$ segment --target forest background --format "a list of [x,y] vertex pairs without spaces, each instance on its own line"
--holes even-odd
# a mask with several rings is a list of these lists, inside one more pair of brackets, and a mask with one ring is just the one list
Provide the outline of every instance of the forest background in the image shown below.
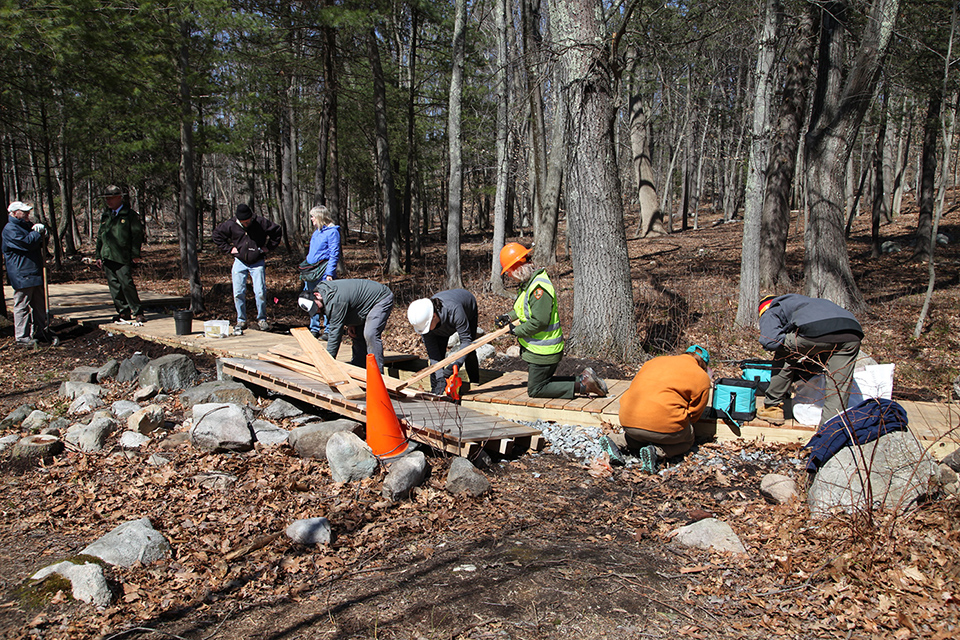
[[[491,236],[489,292],[503,290],[496,255],[506,240],[521,234],[533,241],[535,262],[550,266],[560,252],[571,257],[574,291],[569,350],[584,357],[634,358],[640,345],[635,306],[643,285],[630,275],[627,236],[650,238],[700,226],[703,212],[744,221],[737,325],[753,327],[760,291],[799,291],[835,301],[859,314],[868,308],[849,263],[847,240],[853,215],[865,209],[872,218],[872,255],[881,255],[883,225],[899,216],[905,193],[913,192],[920,209],[911,254],[929,267],[931,293],[936,283],[937,226],[958,168],[952,143],[959,94],[953,49],[958,3],[941,0],[770,0],[652,1],[322,2],[202,0],[134,3],[80,0],[68,2],[1,2],[0,150],[3,198],[34,201],[39,218],[53,229],[53,277],[95,234],[105,185],[121,184],[146,222],[151,242],[176,235],[194,312],[204,312],[204,283],[198,256],[211,229],[244,201],[283,226],[286,251],[301,253],[311,232],[305,212],[320,202],[332,209],[346,238],[373,235],[384,276],[416,272],[430,233],[446,238],[445,287],[462,285],[461,238],[466,230]],[[787,266],[788,234],[803,233],[802,273]],[[925,303],[915,329],[922,331]]]

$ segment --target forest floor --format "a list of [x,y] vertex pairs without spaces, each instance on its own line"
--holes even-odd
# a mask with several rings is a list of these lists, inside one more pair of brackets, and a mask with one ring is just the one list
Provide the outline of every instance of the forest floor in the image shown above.
[[[337,485],[323,461],[298,459],[289,448],[261,448],[246,454],[203,454],[187,446],[161,452],[174,463],[156,468],[144,462],[155,447],[127,456],[112,439],[101,454],[68,453],[49,465],[29,469],[9,464],[7,451],[0,454],[4,490],[0,534],[0,636],[11,638],[471,638],[536,639],[575,635],[582,638],[953,638],[960,635],[960,505],[955,498],[937,498],[899,518],[875,512],[812,522],[804,504],[770,505],[759,494],[760,477],[775,471],[806,482],[800,447],[748,442],[703,444],[650,477],[630,468],[607,468],[547,451],[497,461],[483,470],[494,488],[482,498],[454,497],[442,489],[449,457],[430,453],[431,477],[411,499],[391,505],[380,497],[382,474],[358,484]],[[629,362],[588,361],[606,378],[630,378],[645,358],[698,343],[710,349],[719,375],[739,376],[738,361],[763,356],[755,331],[734,326],[742,225],[704,216],[701,228],[650,240],[629,240],[643,352]],[[951,402],[953,382],[960,370],[960,222],[951,210],[941,228],[951,243],[937,248],[937,286],[922,337],[912,337],[927,284],[928,266],[912,260],[909,245],[917,215],[908,213],[881,230],[884,239],[899,242],[904,251],[869,258],[869,221],[855,220],[849,249],[854,272],[868,303],[863,350],[880,362],[896,362],[894,397]],[[37,569],[73,554],[121,522],[146,516],[174,547],[172,559],[110,572],[121,592],[107,610],[76,604],[60,593],[45,603],[20,599],[16,588]],[[172,349],[95,329],[61,326],[62,346],[29,351],[14,347],[9,327],[0,336],[0,417],[28,401],[59,416],[67,409],[56,391],[69,370],[140,352],[156,358]],[[344,248],[350,276],[387,281],[398,297],[384,340],[388,349],[424,355],[405,318],[406,304],[440,288],[445,262],[443,238],[436,233],[406,277],[384,278],[373,244],[349,237]],[[465,284],[481,302],[481,326],[489,328],[512,301],[489,290],[490,239],[467,234],[461,258]],[[685,549],[671,541],[670,531],[710,514],[731,524],[748,550],[746,557]],[[276,333],[305,323],[296,306],[298,252],[272,256],[267,271]],[[327,516],[336,535],[331,545],[307,549],[279,539],[228,562],[223,557],[301,517]],[[136,278],[141,289],[184,294],[176,244],[150,244]],[[201,259],[208,318],[233,319],[228,260],[208,246]],[[549,271],[560,293],[562,323],[570,327],[573,291],[571,261],[565,256]],[[103,280],[95,268],[71,258],[54,281]],[[795,281],[801,277],[802,233],[795,224],[788,260]],[[227,488],[210,488],[202,479],[209,472],[231,473],[238,481]],[[106,403],[132,395],[132,384],[106,383]],[[212,358],[193,356],[204,380],[216,377]],[[176,395],[165,406],[170,421],[183,421]],[[507,370],[522,363],[500,358],[491,367]],[[573,372],[585,362],[566,357],[563,371]]]

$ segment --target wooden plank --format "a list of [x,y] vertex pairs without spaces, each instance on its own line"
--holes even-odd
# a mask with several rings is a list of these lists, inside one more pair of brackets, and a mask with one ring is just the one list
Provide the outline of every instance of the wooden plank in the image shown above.
[[319,372],[321,376],[329,378],[325,381],[347,399],[365,398],[365,390],[360,388],[342,368],[340,363],[329,354],[325,349],[321,348],[317,340],[313,337],[308,328],[302,327],[292,329],[291,333],[296,338],[302,349],[310,359]]
[[470,345],[453,353],[453,354],[422,370],[404,382],[398,391],[407,386],[412,385],[419,381],[428,377],[433,373],[442,369],[449,364],[453,363],[482,346],[508,333],[512,325],[508,325],[484,335],[478,338]]

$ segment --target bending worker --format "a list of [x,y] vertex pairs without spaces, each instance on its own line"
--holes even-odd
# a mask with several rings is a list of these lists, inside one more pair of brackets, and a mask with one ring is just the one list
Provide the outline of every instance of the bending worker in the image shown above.
[[353,339],[351,364],[364,368],[367,353],[374,354],[379,370],[383,371],[383,349],[382,336],[394,304],[394,295],[387,285],[371,280],[361,279],[344,279],[340,280],[321,280],[312,291],[302,291],[297,304],[312,317],[321,314],[325,314],[329,325],[327,343],[328,353],[336,359],[344,332]]
[[794,294],[779,296],[768,295],[759,304],[759,340],[765,349],[774,352],[771,380],[765,393],[764,406],[756,412],[758,417],[774,424],[782,424],[784,420],[783,402],[787,398],[790,386],[799,373],[809,370],[807,363],[812,362],[823,369],[825,380],[824,399],[820,425],[843,411],[847,405],[853,373],[863,334],[861,325],[851,313],[831,301]]
[[[478,308],[476,299],[473,294],[464,289],[454,289],[437,293],[431,297],[415,300],[408,308],[408,319],[416,332],[421,335],[431,365],[442,360],[445,356],[449,338],[455,334],[460,337],[459,349],[463,349],[471,345],[477,336],[478,318]],[[479,360],[475,350],[453,363],[461,368],[465,367],[471,383],[479,383]],[[445,379],[453,375],[453,364],[431,375],[432,394],[441,395],[444,391]]]
[[628,447],[641,461],[642,470],[655,474],[659,459],[680,455],[691,448],[695,440],[694,425],[707,407],[711,382],[708,368],[710,357],[706,349],[694,344],[684,354],[672,356],[660,356],[647,361],[641,368],[620,401],[619,417]]
[[521,283],[513,309],[510,313],[499,316],[496,320],[497,328],[511,324],[511,333],[517,336],[521,349],[521,358],[528,364],[528,377],[527,394],[533,398],[573,398],[575,394],[607,396],[607,385],[589,366],[576,377],[554,375],[563,356],[564,341],[560,324],[556,293],[553,285],[544,268],[538,269],[526,259],[531,250],[517,243],[509,243],[504,246],[499,255],[502,273]]

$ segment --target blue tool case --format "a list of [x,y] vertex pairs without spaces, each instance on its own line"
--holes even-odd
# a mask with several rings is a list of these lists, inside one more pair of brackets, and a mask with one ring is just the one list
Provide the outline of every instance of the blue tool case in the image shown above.
[[760,391],[765,391],[768,386],[771,379],[773,363],[769,360],[745,360],[740,362],[740,366],[742,371],[742,378],[745,380],[756,382],[757,386]]
[[757,382],[750,380],[746,380],[730,378],[722,378],[715,381],[711,405],[714,412],[718,417],[727,417],[737,421],[743,421],[752,420],[756,415],[756,404]]

